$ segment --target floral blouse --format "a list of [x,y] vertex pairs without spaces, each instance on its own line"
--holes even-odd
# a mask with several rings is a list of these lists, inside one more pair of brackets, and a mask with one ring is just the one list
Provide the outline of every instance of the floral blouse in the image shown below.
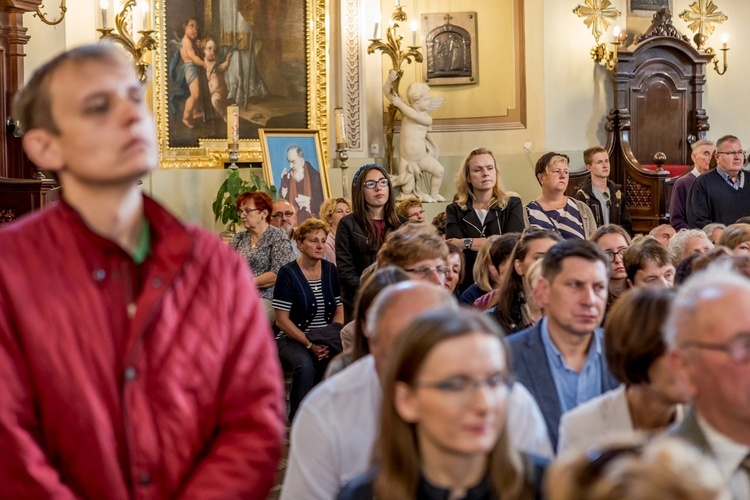
[[[291,242],[284,231],[273,226],[269,226],[265,231],[256,245],[252,246],[249,232],[236,233],[230,245],[247,259],[252,272],[255,277],[267,272],[272,272],[277,274],[281,266],[293,260]],[[262,298],[272,300],[273,298],[274,286],[258,290]]]

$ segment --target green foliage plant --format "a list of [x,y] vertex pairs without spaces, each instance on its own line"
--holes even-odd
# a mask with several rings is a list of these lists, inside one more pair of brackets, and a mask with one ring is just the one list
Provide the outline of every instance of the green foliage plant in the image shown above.
[[235,232],[235,226],[241,222],[239,214],[236,207],[236,201],[239,196],[245,192],[256,191],[264,192],[270,196],[272,200],[276,199],[276,187],[268,184],[255,173],[251,173],[249,181],[241,177],[239,169],[227,169],[227,170],[227,178],[219,188],[215,199],[212,204],[212,209],[215,216],[215,222],[220,220],[224,225],[229,224],[227,228],[228,232]]

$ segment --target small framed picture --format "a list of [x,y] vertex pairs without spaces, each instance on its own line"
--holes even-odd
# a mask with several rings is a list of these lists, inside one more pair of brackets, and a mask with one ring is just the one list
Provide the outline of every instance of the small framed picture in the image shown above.
[[658,11],[663,8],[667,8],[672,13],[672,0],[628,0],[628,15],[642,17],[651,17]]
[[263,171],[266,182],[276,187],[279,199],[286,199],[295,208],[298,224],[311,217],[318,218],[321,204],[330,194],[330,190],[322,152],[320,134],[318,130],[302,129],[261,129],[259,134],[263,158]]

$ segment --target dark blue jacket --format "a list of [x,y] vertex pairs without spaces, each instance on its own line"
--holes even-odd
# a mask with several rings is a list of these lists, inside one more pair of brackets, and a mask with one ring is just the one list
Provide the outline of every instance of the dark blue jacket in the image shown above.
[[[321,305],[316,302],[313,292],[296,260],[294,260],[279,269],[274,290],[274,300],[292,303],[289,318],[302,332],[306,332]],[[325,311],[325,318],[326,324],[332,324],[336,309],[336,297],[340,297],[340,290],[336,266],[327,261],[321,261],[322,267],[321,280]]]
[[[535,399],[544,417],[553,448],[557,450],[560,418],[562,414],[562,408],[548,360],[542,339],[541,328],[541,320],[534,325],[507,338],[511,352],[514,370],[516,379],[526,387]],[[602,357],[602,393],[617,388],[620,384],[610,373],[604,357]]]

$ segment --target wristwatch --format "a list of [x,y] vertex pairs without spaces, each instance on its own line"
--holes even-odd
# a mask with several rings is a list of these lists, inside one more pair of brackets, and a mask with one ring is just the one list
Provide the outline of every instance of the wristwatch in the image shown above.
[[465,249],[471,249],[472,243],[473,243],[473,239],[471,238],[464,238],[463,242]]
[[312,342],[309,342],[307,346],[306,347],[308,350],[311,349],[311,348],[313,344]]

